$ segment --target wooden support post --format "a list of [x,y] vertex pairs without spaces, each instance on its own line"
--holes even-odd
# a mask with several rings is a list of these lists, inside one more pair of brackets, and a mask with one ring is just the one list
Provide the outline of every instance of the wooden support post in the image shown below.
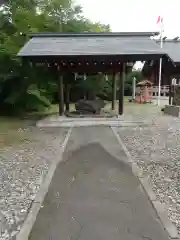
[[70,88],[69,84],[66,84],[65,89],[66,93],[65,94],[66,98],[65,102],[66,108],[66,112],[69,112],[70,108],[69,93],[70,95]]
[[116,96],[116,90],[117,92],[116,88],[117,90],[116,85],[116,75],[117,74],[113,73],[112,82],[112,110],[115,110]]
[[171,88],[172,88],[170,84],[169,89],[169,105],[171,105]]
[[136,97],[136,78],[134,77],[133,79],[132,88],[133,92],[132,90],[132,100],[135,101]]
[[169,84],[169,105],[172,105],[172,94],[173,90],[172,85],[172,78],[173,77],[169,76],[169,82],[168,80]]
[[175,91],[175,87],[174,82],[171,86],[171,98],[170,102],[171,100],[171,105],[174,105],[174,99]]
[[[29,62],[26,58],[22,58],[22,78],[26,79],[27,77],[27,73],[30,71],[32,71],[32,69],[30,69],[31,62]],[[23,82],[24,84],[24,79]]]
[[120,81],[119,84],[119,115],[122,115],[123,114],[124,106],[124,84],[126,75],[125,71],[126,69],[126,65],[124,62],[122,66],[122,72],[121,70],[119,81]]
[[63,116],[64,112],[64,96],[63,81],[63,76],[64,75],[60,74],[59,79],[58,83],[59,81],[59,116]]

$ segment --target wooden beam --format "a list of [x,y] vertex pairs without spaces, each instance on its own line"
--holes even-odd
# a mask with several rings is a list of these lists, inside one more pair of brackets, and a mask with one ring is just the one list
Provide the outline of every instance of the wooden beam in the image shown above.
[[69,99],[70,91],[70,85],[66,83],[65,88],[65,95],[66,97],[65,102],[66,108],[66,112],[69,112],[70,108],[70,103]]
[[102,72],[106,72],[111,73],[120,71],[119,70],[119,66],[118,62],[109,62],[111,63],[103,62],[102,63],[96,62],[73,62],[75,63],[68,62],[64,62],[64,64],[63,65],[61,61],[60,66],[62,71],[67,73],[74,72],[82,73],[87,72],[85,73]]
[[116,96],[116,90],[117,92],[116,88],[117,90],[116,85],[116,75],[117,74],[113,73],[112,82],[112,110],[115,110]]
[[122,115],[124,110],[124,84],[126,75],[125,71],[126,69],[126,65],[124,62],[122,66],[122,72],[121,70],[120,75],[119,82],[120,80],[119,85],[119,115]]
[[61,74],[57,77],[59,77],[58,81],[59,85],[59,92],[58,90],[59,94],[59,116],[63,116],[64,114],[64,96],[63,81],[63,75]]

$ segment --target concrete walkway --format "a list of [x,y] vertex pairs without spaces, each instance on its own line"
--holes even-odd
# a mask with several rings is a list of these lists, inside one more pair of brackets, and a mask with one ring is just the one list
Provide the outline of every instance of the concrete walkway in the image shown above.
[[125,240],[168,240],[167,234],[163,228],[151,204],[143,191],[139,181],[132,173],[131,168],[127,163],[126,155],[119,145],[111,129],[107,127],[83,127],[81,128],[74,128],[66,149],[64,156],[64,161],[60,163],[56,170],[48,192],[31,233],[29,239],[34,240]]

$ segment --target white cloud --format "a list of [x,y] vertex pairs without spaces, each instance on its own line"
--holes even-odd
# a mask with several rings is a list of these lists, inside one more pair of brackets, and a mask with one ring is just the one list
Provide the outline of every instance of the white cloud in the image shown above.
[[165,30],[164,35],[170,37],[174,37],[180,34],[180,16],[179,12],[180,8],[180,0],[173,0],[169,1],[161,0],[150,0],[152,1],[144,0],[125,0],[127,1],[115,0],[108,1],[100,0],[76,0],[76,2],[82,5],[84,12],[85,16],[89,18],[94,21],[99,21],[103,23],[110,24],[113,31],[155,31],[160,30],[156,24],[157,19],[159,15],[163,16],[164,20],[164,26]]

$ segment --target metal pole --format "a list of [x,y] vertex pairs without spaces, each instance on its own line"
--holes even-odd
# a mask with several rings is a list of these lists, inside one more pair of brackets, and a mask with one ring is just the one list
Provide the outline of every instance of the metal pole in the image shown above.
[[[161,86],[162,72],[162,58],[160,58],[159,69],[159,77],[158,92],[158,106],[160,106],[161,91]],[[163,40],[162,36],[163,28],[163,23],[161,18],[161,23],[160,38],[160,47],[163,48]]]
[[160,59],[159,72],[159,78],[158,91],[158,106],[160,106],[161,91],[161,85],[162,71],[162,58]]

